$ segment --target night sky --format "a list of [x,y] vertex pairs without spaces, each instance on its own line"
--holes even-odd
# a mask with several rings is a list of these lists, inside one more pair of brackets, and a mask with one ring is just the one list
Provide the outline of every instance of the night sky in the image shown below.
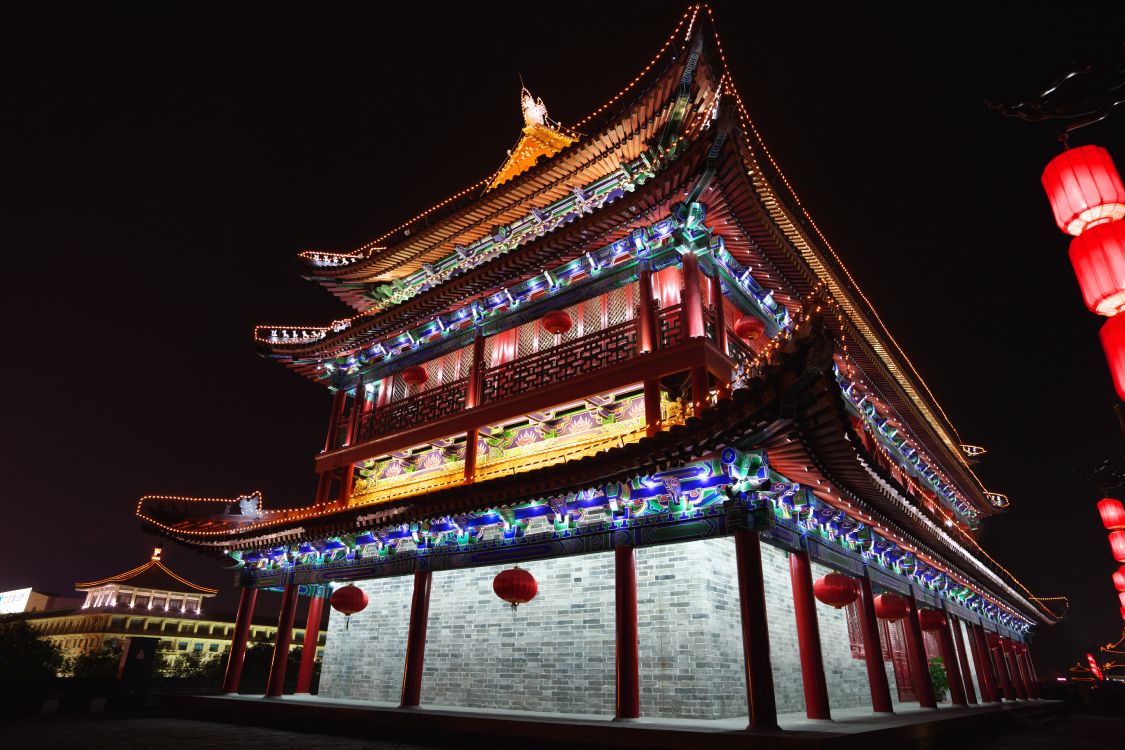
[[[143,493],[226,497],[260,488],[269,508],[308,504],[314,492],[313,455],[322,447],[330,402],[328,391],[256,355],[249,336],[254,323],[324,323],[348,311],[325,291],[297,276],[294,253],[304,249],[350,250],[496,169],[519,135],[519,73],[558,121],[574,122],[609,98],[641,69],[674,26],[684,6],[677,3],[520,4],[518,11],[482,6],[351,4],[33,4],[0,9],[3,148],[3,461],[0,482],[6,544],[0,590],[28,586],[67,594],[74,582],[114,574],[145,561],[159,539],[142,534],[132,511]],[[1125,20],[1071,4],[926,6],[930,15],[899,16],[859,4],[717,3],[718,24],[736,80],[764,137],[810,210],[957,425],[963,439],[991,451],[978,471],[990,488],[1010,495],[1012,508],[984,526],[981,543],[1037,593],[1070,595],[1072,613],[1060,626],[1041,628],[1035,656],[1046,674],[1119,635],[1122,623],[1110,578],[1114,565],[1094,507],[1100,491],[1077,470],[1123,452],[1113,390],[1096,335],[1100,319],[1086,311],[1038,178],[1057,148],[1054,126],[1004,119],[983,106],[985,97],[1026,98],[1078,56],[1113,48]],[[165,544],[172,569],[225,591],[211,611],[234,608],[233,581],[213,559]],[[1125,110],[1071,139],[1106,146],[1125,171]]]

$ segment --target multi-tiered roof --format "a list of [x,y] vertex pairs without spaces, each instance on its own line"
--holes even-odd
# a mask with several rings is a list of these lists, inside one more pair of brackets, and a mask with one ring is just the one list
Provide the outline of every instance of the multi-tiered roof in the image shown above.
[[[827,506],[867,523],[909,530],[896,539],[942,569],[988,592],[1027,622],[1056,615],[977,545],[973,534],[981,519],[1002,511],[1008,499],[985,488],[971,467],[981,449],[965,445],[939,403],[794,192],[753,125],[731,75],[709,8],[692,5],[650,63],[611,100],[568,128],[549,121],[541,102],[524,93],[524,134],[500,170],[349,253],[302,252],[303,273],[355,308],[353,317],[318,326],[257,326],[253,336],[262,353],[339,392],[464,346],[475,326],[494,334],[536,312],[531,302],[582,284],[647,242],[660,242],[662,227],[706,230],[716,262],[737,282],[728,288],[764,319],[774,344],[757,353],[748,388],[680,428],[575,461],[481,484],[468,484],[372,508],[326,507],[230,514],[233,504],[204,506],[179,498],[144,498],[138,512],[149,524],[174,538],[218,549],[248,549],[354,531],[359,525],[455,512],[664,467],[728,445],[753,443],[767,452],[772,466],[792,482],[810,487]],[[800,413],[785,415],[777,400],[800,383]],[[352,446],[341,461],[356,460],[363,446]],[[819,362],[815,379],[799,374]],[[820,345],[831,346],[828,358],[816,354]]]

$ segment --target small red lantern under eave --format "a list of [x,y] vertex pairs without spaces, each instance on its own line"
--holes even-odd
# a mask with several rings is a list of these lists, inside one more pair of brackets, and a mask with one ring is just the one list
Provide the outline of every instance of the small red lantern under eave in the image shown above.
[[1115,388],[1119,397],[1125,400],[1125,313],[1109,318],[1102,326],[1099,333],[1103,348],[1113,379]]
[[1096,504],[1103,524],[1107,530],[1125,530],[1125,507],[1119,500],[1112,498],[1104,498]]
[[1125,592],[1125,565],[1124,565],[1112,574],[1112,579],[1116,590],[1120,592]]
[[940,610],[930,609],[919,609],[919,623],[922,630],[926,632],[934,632],[942,630],[947,624],[947,620],[944,612]]
[[364,610],[368,604],[368,596],[363,590],[351,583],[333,592],[330,598],[330,606],[345,615],[346,629],[350,628],[350,616]]
[[547,313],[542,317],[541,322],[543,328],[553,335],[559,335],[564,334],[571,329],[573,322],[569,314],[564,310],[554,310]]
[[875,612],[877,618],[894,622],[905,618],[910,613],[910,606],[908,601],[905,597],[891,593],[884,593],[875,597],[873,601]]
[[851,604],[858,599],[858,591],[854,579],[839,573],[832,572],[825,575],[814,582],[813,591],[815,598],[823,603],[838,609]]
[[1125,620],[1125,606],[1121,607],[1120,608],[1120,613],[1122,617],[1123,620]]
[[1114,559],[1118,562],[1125,563],[1125,531],[1113,531],[1108,536],[1108,540],[1111,547],[1111,552]]
[[742,315],[735,322],[733,328],[734,333],[740,338],[744,339],[749,342],[754,340],[764,333],[765,329],[764,323],[756,317],[749,315]]
[[1077,236],[1091,226],[1125,218],[1125,188],[1109,154],[1104,148],[1089,145],[1066,150],[1050,161],[1042,175],[1042,183],[1051,205],[1057,225],[1065,233]]
[[1069,254],[1085,303],[1090,311],[1105,316],[1113,316],[1125,308],[1125,219],[1093,227],[1071,241]]
[[408,386],[420,386],[426,383],[428,379],[428,374],[424,367],[418,365],[414,365],[404,369],[401,374],[404,381]]
[[493,582],[494,591],[498,597],[511,604],[514,612],[519,605],[527,603],[537,595],[538,589],[537,581],[530,572],[517,566],[513,568],[501,571],[495,578]]

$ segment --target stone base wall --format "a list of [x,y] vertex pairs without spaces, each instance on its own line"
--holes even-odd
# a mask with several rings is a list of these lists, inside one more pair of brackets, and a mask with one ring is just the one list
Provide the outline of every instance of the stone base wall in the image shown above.
[[[434,572],[421,698],[424,704],[602,715],[613,715],[615,690],[614,559],[610,552],[525,563],[539,581],[539,596],[514,612],[492,592],[492,578],[507,565]],[[747,715],[734,543],[732,537],[637,549],[638,607],[642,716],[706,719]],[[320,687],[323,697],[399,702],[413,577],[404,576],[358,582],[370,597],[367,610],[352,617],[349,629],[337,613],[330,616]],[[803,710],[804,701],[786,552],[762,544],[772,669],[779,712]],[[864,661],[852,657],[844,611],[817,604],[831,707],[868,706],[870,698]],[[814,565],[815,577],[829,571]],[[894,696],[893,672],[887,666]]]

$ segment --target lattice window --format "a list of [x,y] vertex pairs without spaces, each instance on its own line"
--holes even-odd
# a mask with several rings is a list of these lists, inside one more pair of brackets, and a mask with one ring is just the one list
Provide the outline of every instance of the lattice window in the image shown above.
[[536,321],[521,325],[518,329],[518,342],[516,356],[518,358],[522,358],[530,355],[537,351],[536,330]]
[[633,314],[632,303],[634,283],[611,291],[607,294],[608,304],[608,325],[613,326],[631,319]]
[[917,699],[913,683],[906,647],[905,637],[902,621],[897,621],[892,623],[882,619],[880,623],[884,655],[884,659],[892,662],[899,702],[913,701]]
[[941,658],[940,645],[936,634],[931,632],[923,632],[923,638],[924,646],[927,662],[933,658]]
[[603,329],[602,320],[602,296],[588,300],[584,306],[584,316],[583,320],[585,333],[591,333]]

